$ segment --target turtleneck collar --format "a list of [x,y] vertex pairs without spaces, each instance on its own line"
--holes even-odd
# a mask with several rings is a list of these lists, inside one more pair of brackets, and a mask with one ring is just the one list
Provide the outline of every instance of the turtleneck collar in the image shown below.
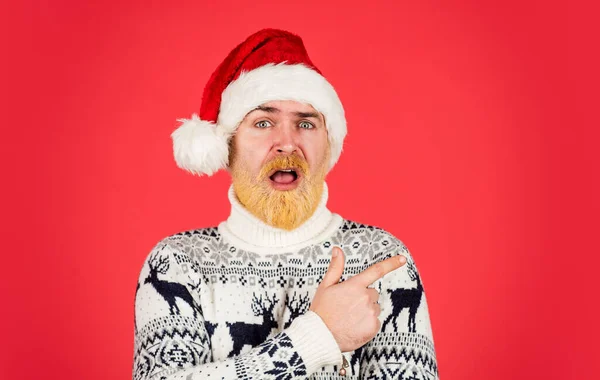
[[240,202],[236,195],[232,184],[228,189],[228,198],[231,204],[231,213],[227,220],[219,224],[218,229],[223,237],[243,249],[258,253],[279,253],[292,251],[322,240],[331,235],[339,226],[343,220],[341,216],[330,212],[326,206],[328,198],[328,188],[325,182],[322,195],[318,205],[312,216],[298,227],[290,231],[270,226],[250,213]]

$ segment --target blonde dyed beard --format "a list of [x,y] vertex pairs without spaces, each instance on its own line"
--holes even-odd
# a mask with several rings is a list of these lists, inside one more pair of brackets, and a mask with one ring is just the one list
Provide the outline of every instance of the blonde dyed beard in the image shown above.
[[[241,159],[239,163],[235,158],[235,152],[230,158],[232,179],[234,190],[241,204],[251,213],[264,222],[274,227],[287,230],[293,230],[310,218],[318,206],[322,195],[329,157],[329,148],[328,153],[323,161],[314,172],[311,172],[306,161],[297,155],[277,156],[265,164],[255,179]],[[301,181],[295,189],[286,191],[276,190],[270,186],[268,174],[274,169],[281,169],[292,167],[298,168],[302,175]]]

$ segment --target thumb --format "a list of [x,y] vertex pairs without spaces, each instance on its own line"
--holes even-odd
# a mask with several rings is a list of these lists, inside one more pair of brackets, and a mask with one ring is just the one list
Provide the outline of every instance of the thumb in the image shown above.
[[324,287],[328,287],[334,285],[338,283],[340,279],[344,269],[345,257],[343,251],[338,247],[334,247],[332,250],[332,257],[327,271],[320,285]]

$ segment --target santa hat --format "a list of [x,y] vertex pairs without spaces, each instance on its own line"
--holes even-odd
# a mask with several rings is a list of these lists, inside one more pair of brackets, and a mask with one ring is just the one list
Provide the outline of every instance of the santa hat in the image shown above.
[[347,131],[344,110],[335,90],[311,61],[300,37],[286,31],[271,29],[264,29],[252,35],[234,49],[218,67],[209,80],[205,87],[199,115],[193,114],[191,119],[178,119],[182,123],[172,134],[175,161],[180,168],[199,175],[210,175],[219,170],[227,167],[229,154],[229,140],[246,114],[266,102],[278,100],[293,100],[311,105],[324,115],[331,151],[329,170],[335,165],[341,153],[343,141]]

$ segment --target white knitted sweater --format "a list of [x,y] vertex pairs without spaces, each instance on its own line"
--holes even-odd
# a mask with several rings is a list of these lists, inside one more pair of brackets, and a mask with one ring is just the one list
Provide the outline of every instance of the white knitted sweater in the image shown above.
[[[410,253],[402,242],[382,229],[346,220],[327,209],[328,190],[326,184],[321,201],[312,217],[292,232],[271,227],[250,214],[238,201],[231,186],[228,195],[232,206],[229,218],[217,227],[199,229],[178,233],[163,239],[152,249],[141,269],[135,299],[135,330],[133,380],[160,379],[338,379],[439,379],[426,298],[420,276]],[[342,353],[329,330],[317,314],[308,310],[314,294],[328,267],[332,246],[342,247],[346,260],[342,281],[359,273],[371,265],[393,255],[404,254],[408,263],[374,283],[380,294],[382,328],[372,340],[355,351]],[[349,364],[345,378],[338,374],[343,354]]]

